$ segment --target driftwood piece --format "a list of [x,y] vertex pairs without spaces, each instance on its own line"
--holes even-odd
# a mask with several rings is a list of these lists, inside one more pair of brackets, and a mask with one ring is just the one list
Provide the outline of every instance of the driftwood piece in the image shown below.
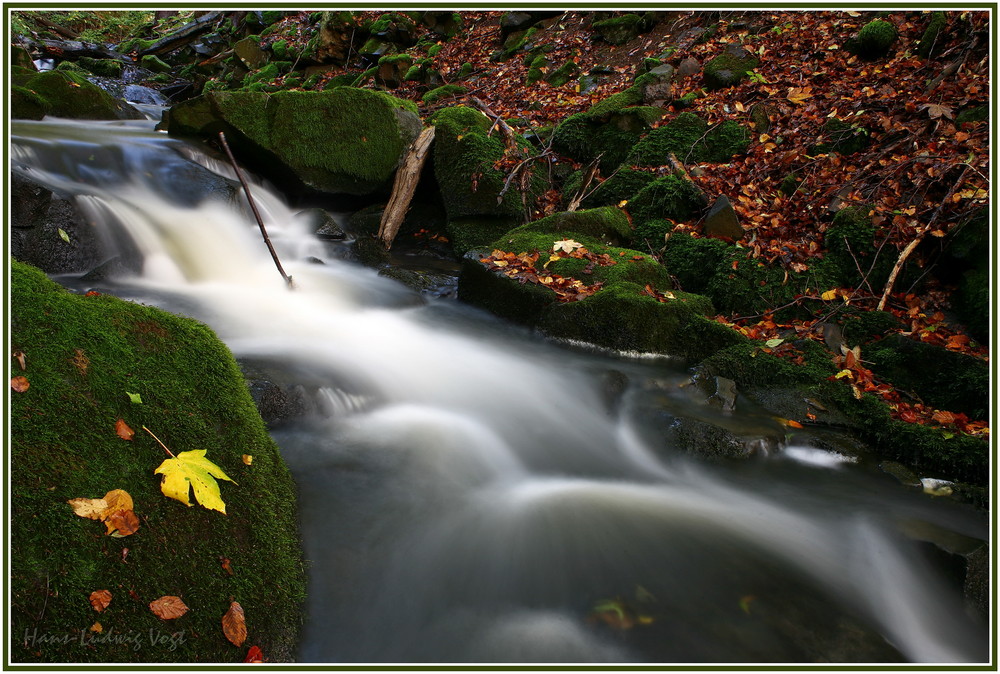
[[378,237],[383,243],[386,249],[389,249],[406,215],[435,134],[435,126],[427,126],[419,135],[410,148],[402,166],[397,171],[390,199],[381,218]]
[[198,35],[211,29],[214,23],[223,16],[223,12],[208,12],[158,40],[145,49],[140,51],[140,56],[151,55],[162,55],[181,47],[194,40]]
[[132,59],[125,55],[106,48],[98,44],[73,40],[54,40],[44,39],[29,44],[46,56],[61,59],[76,60],[82,57],[101,59],[110,59],[132,64]]

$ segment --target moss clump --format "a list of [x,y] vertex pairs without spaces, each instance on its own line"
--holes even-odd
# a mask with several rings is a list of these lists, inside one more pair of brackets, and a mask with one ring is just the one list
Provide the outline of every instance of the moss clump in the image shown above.
[[759,65],[759,61],[750,55],[740,56],[730,52],[726,52],[717,56],[706,63],[703,70],[703,78],[706,89],[715,90],[733,86],[743,79],[747,74]]
[[613,17],[593,22],[592,27],[604,40],[614,45],[622,45],[640,34],[649,30],[652,26],[652,22],[649,16],[634,14],[626,14],[621,16]]
[[51,108],[49,102],[30,89],[16,85],[11,87],[10,94],[11,118],[16,119],[41,120]]
[[989,120],[989,105],[982,105],[962,110],[955,118],[956,123],[963,123],[984,122]]
[[617,245],[631,238],[631,229],[628,218],[622,210],[610,206],[571,212],[559,212],[524,225],[512,231],[511,236],[524,232],[551,233],[571,233],[599,239],[604,245]]
[[884,311],[863,311],[845,307],[838,318],[838,322],[842,327],[844,340],[851,347],[864,344],[880,338],[899,328],[901,324],[894,314]]
[[130,106],[115,99],[109,94],[90,82],[83,76],[73,72],[54,70],[37,74],[25,83],[24,87],[43,99],[48,106],[48,114],[55,116],[79,119],[138,119],[143,115]]
[[[85,662],[242,662],[247,649],[237,649],[224,638],[218,620],[234,598],[246,611],[249,640],[276,661],[293,661],[306,585],[297,533],[294,484],[254,405],[234,358],[208,328],[194,321],[104,295],[83,297],[65,292],[32,267],[12,262],[12,346],[26,354],[30,389],[11,398],[11,628],[19,635],[49,635],[49,641],[16,642],[11,659],[26,663]],[[154,471],[167,456],[142,427],[148,427],[175,452],[200,448],[236,482],[220,484],[227,514],[184,505],[163,495]],[[66,501],[75,498],[98,498],[114,488],[130,493],[141,525],[136,533],[122,539],[106,536],[103,524],[75,516]],[[165,595],[179,595],[191,611],[167,624],[150,613],[148,602]],[[98,617],[88,602],[90,592],[107,588],[113,596],[110,606]],[[139,432],[129,443],[114,432],[117,418]],[[102,634],[86,630],[98,620],[104,628]],[[150,635],[174,640],[172,644],[150,642]],[[128,392],[141,394],[142,405],[131,402]],[[81,635],[92,639],[90,648],[81,646]],[[241,461],[242,454],[253,455],[252,466]],[[134,638],[100,640],[108,634]],[[229,559],[231,576],[219,565]]]
[[865,360],[870,361],[872,371],[891,382],[896,388],[912,392],[926,403],[937,409],[966,413],[972,419],[986,419],[989,394],[989,367],[986,362],[975,357],[951,351],[943,347],[925,343],[896,334],[886,338],[872,345],[864,351]]
[[[498,135],[487,135],[492,123],[486,116],[474,109],[464,106],[455,106],[440,110],[431,117],[430,121],[436,127],[434,161],[434,172],[440,186],[449,220],[471,216],[484,216],[504,218],[519,218],[523,208],[521,193],[515,189],[510,189],[499,199],[507,177],[494,164],[505,156],[505,143]],[[532,191],[539,186],[534,184],[529,188],[528,201],[533,199]],[[523,141],[524,152],[528,144]]]
[[669,175],[655,180],[639,191],[628,204],[628,210],[636,222],[651,220],[668,219],[676,221],[690,220],[707,206],[707,202],[702,191],[690,181],[677,175]]
[[733,120],[727,120],[709,130],[705,138],[704,149],[700,151],[700,161],[724,163],[729,162],[733,156],[744,154],[748,149],[750,142],[750,132],[743,126]]
[[179,104],[171,109],[167,126],[171,134],[212,137],[225,128],[231,145],[240,150],[241,158],[252,162],[257,170],[287,186],[304,186],[310,189],[334,193],[368,194],[386,186],[391,179],[401,157],[421,129],[415,104],[395,98],[382,92],[346,87],[338,87],[320,92],[280,91],[272,95],[248,92],[213,92]]
[[830,118],[823,125],[823,142],[811,147],[809,151],[812,155],[833,152],[848,155],[867,149],[871,143],[868,130],[863,127],[852,125],[835,118]]
[[945,37],[941,34],[947,24],[947,16],[945,12],[941,11],[936,11],[931,14],[930,20],[921,38],[916,52],[921,58],[928,59],[932,58],[938,54],[942,50]]
[[551,86],[558,87],[562,86],[575,78],[579,71],[579,67],[573,60],[568,60],[561,66],[547,75],[545,79]]
[[729,255],[733,246],[717,239],[703,238],[696,238],[686,233],[672,235],[667,241],[661,257],[663,264],[676,279],[682,289],[696,293],[704,293],[711,279]]
[[123,69],[123,64],[119,61],[111,59],[100,59],[85,57],[81,57],[78,61],[79,65],[95,75],[112,78],[117,78],[121,77]]
[[142,67],[155,73],[163,73],[171,71],[171,66],[155,55],[147,55],[142,57],[140,62]]
[[91,72],[89,70],[74,62],[70,61],[62,61],[56,68],[56,70],[81,74],[85,76]]
[[876,19],[866,24],[859,32],[855,39],[845,44],[845,48],[863,58],[870,59],[877,59],[887,55],[898,37],[897,28],[890,22],[880,19]]
[[617,108],[600,108],[600,115],[589,111],[569,116],[558,125],[553,134],[553,147],[559,152],[579,162],[590,162],[600,156],[602,168],[612,170],[628,158],[630,149],[650,128],[651,124],[662,116],[662,109],[643,106],[623,107]]
[[855,206],[840,210],[823,237],[826,248],[822,267],[829,276],[829,281],[841,287],[859,287],[867,275],[867,282],[874,288],[883,288],[894,264],[893,256],[879,252],[875,242],[876,231],[869,214],[870,208],[866,206]]
[[[616,205],[623,201],[629,200],[645,187],[655,180],[656,176],[651,173],[623,167],[617,170],[603,182],[598,183],[592,182],[588,188],[589,193],[581,203],[586,208],[593,208],[604,205]],[[578,172],[569,180],[564,188],[564,197],[568,200],[572,199],[582,186],[583,172]]]
[[628,161],[638,166],[660,166],[667,163],[670,154],[675,154],[682,162],[699,161],[698,154],[708,131],[708,124],[696,114],[684,111],[668,123],[650,132],[636,144],[630,153]]
[[460,85],[447,84],[433,89],[425,93],[421,99],[423,103],[429,105],[434,104],[444,99],[453,97],[465,94],[469,90],[465,87]]

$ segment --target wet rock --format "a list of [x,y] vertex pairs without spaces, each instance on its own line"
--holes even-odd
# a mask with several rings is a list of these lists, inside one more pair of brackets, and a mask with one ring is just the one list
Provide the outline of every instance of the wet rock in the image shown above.
[[719,406],[726,412],[732,412],[735,408],[735,404],[737,393],[736,383],[732,380],[721,376],[714,377],[715,387],[715,391],[708,399],[710,403]]
[[966,572],[964,584],[964,594],[969,610],[985,624],[988,624],[989,611],[991,595],[991,581],[992,575],[990,562],[989,547],[984,545],[966,556]]
[[304,223],[307,228],[314,232],[317,237],[323,240],[344,240],[347,236],[336,217],[324,209],[318,208],[309,208],[295,214],[296,219]]
[[720,195],[713,204],[706,215],[703,224],[705,234],[710,237],[731,239],[737,241],[743,238],[744,232],[737,215],[726,195]]
[[300,388],[292,387],[282,387],[267,379],[255,379],[247,381],[251,396],[262,418],[270,429],[297,419],[305,415],[307,408],[304,393]]
[[746,442],[735,434],[721,426],[705,421],[689,417],[687,418],[677,418],[671,425],[669,430],[675,445],[684,452],[707,459],[723,459],[746,458],[750,456],[751,452]]

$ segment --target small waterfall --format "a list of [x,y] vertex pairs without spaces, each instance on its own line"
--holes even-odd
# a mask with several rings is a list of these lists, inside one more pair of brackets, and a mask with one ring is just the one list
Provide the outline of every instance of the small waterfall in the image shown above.
[[[275,363],[320,381],[318,413],[273,433],[299,485],[302,529],[311,576],[301,660],[308,662],[752,662],[803,662],[830,657],[944,663],[985,661],[987,631],[965,612],[960,591],[923,559],[919,544],[903,535],[901,521],[926,520],[985,540],[987,524],[978,514],[950,508],[827,457],[796,449],[797,461],[761,460],[748,467],[710,464],[685,456],[645,415],[631,414],[639,389],[614,410],[603,396],[601,374],[613,368],[634,381],[680,382],[684,376],[667,360],[622,358],[544,343],[457,303],[415,301],[413,292],[362,267],[338,259],[309,233],[280,198],[261,184],[254,187],[272,240],[298,288],[290,293],[276,273],[255,224],[231,189],[230,172],[197,149],[151,130],[152,123],[75,123],[58,121],[13,124],[12,169],[73,196],[118,251],[133,251],[139,272],[102,285],[118,294],[195,316],[213,326],[238,357]],[[669,414],[683,414],[684,401],[671,400]]]

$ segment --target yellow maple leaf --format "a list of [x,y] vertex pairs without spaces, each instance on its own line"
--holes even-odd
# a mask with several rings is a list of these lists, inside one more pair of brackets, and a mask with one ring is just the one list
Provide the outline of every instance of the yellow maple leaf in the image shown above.
[[794,104],[804,104],[805,101],[813,96],[811,87],[807,87],[803,88],[789,88],[786,98]]
[[164,495],[191,506],[189,495],[192,488],[195,498],[204,508],[226,513],[225,506],[216,478],[236,483],[218,466],[205,457],[207,450],[197,449],[178,453],[175,457],[164,461],[153,473],[163,475],[161,490]]

